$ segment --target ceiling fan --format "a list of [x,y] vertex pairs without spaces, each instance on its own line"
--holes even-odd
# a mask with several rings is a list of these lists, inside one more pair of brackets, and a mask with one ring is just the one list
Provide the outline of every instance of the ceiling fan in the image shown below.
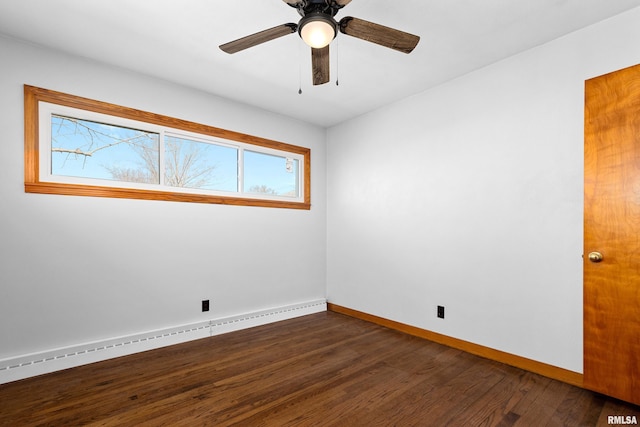
[[338,31],[348,35],[405,53],[410,53],[418,44],[420,37],[415,35],[357,18],[351,17],[344,17],[338,23],[334,18],[339,11],[351,2],[351,0],[283,0],[287,4],[296,9],[302,17],[298,23],[287,23],[220,45],[220,49],[227,53],[232,54],[277,38],[293,33],[297,31],[306,44],[312,48],[312,62],[313,84],[318,85],[326,83],[330,80],[330,66],[329,45],[336,36]]

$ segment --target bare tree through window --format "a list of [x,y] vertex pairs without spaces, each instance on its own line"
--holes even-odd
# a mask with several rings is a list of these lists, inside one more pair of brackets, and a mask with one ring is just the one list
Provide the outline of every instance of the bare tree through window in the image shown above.
[[[160,135],[157,133],[68,117],[53,115],[52,120],[52,174],[114,180],[126,182],[154,184],[160,184]],[[214,145],[195,142],[175,137],[166,137],[164,147],[164,185],[175,187],[202,188],[214,188],[216,184],[216,164],[207,152],[216,150]]]

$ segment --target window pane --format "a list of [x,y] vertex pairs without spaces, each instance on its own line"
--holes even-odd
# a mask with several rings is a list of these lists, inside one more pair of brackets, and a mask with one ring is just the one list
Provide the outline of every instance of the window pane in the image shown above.
[[25,161],[24,188],[27,193],[54,194],[183,202],[224,204],[310,210],[312,197],[304,190],[310,187],[310,171],[306,166],[309,161],[310,149],[139,110],[25,85]]
[[298,179],[299,171],[299,161],[295,159],[261,153],[245,150],[244,155],[244,190],[246,193],[263,194],[267,194],[290,197],[299,197]]
[[164,160],[165,174],[165,184],[169,186],[189,188],[238,192],[238,152],[237,148],[195,141],[182,138],[167,136],[165,140],[165,156]]
[[55,175],[103,179],[130,182],[159,184],[159,135],[156,133],[68,117],[52,115],[51,124],[51,173]]

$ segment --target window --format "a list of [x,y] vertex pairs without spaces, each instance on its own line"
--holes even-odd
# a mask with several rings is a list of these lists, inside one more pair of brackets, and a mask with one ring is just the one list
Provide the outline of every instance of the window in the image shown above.
[[305,209],[310,209],[310,149],[168,117],[25,85],[25,192],[178,201]]

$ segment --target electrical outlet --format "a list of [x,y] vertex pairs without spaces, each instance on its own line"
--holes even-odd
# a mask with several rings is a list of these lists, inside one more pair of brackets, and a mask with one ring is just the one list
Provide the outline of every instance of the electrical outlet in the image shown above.
[[209,300],[202,300],[202,312],[208,312],[210,308],[210,304]]
[[440,318],[444,319],[445,317],[445,310],[444,306],[437,306],[437,317]]

